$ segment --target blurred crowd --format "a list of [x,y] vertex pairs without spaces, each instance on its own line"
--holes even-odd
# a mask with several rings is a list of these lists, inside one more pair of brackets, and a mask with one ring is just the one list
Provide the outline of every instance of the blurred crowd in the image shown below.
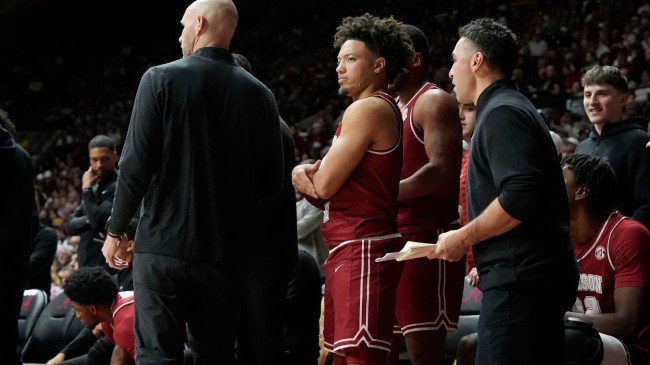
[[[626,114],[650,117],[650,4],[643,0],[483,1],[458,1],[456,6],[434,8],[388,1],[379,10],[363,1],[337,10],[333,4],[324,11],[304,6],[309,15],[294,24],[285,23],[277,30],[271,22],[242,21],[231,50],[246,55],[256,67],[255,75],[273,90],[282,116],[292,129],[296,150],[296,162],[321,158],[326,152],[341,113],[349,101],[336,94],[335,55],[330,37],[342,15],[352,15],[367,11],[382,15],[393,15],[398,19],[421,27],[430,38],[432,61],[429,70],[430,78],[442,88],[452,92],[448,76],[451,50],[456,41],[458,26],[478,16],[489,16],[504,22],[517,33],[521,49],[518,65],[512,76],[522,92],[530,98],[553,130],[562,138],[562,155],[571,155],[577,144],[589,135],[590,124],[584,112],[580,79],[583,72],[595,65],[614,65],[625,72],[631,88]],[[116,140],[119,153],[129,122],[131,109],[140,75],[151,65],[170,61],[181,56],[175,34],[156,42],[114,37],[100,47],[73,54],[62,48],[45,44],[36,52],[31,44],[18,44],[13,52],[0,60],[0,109],[7,111],[17,127],[18,140],[36,160],[38,216],[41,222],[56,230],[59,247],[52,271],[53,283],[57,286],[75,264],[74,258],[78,237],[66,235],[64,226],[80,203],[81,177],[89,165],[87,143],[94,135],[105,134]],[[280,15],[269,6],[266,19]]]

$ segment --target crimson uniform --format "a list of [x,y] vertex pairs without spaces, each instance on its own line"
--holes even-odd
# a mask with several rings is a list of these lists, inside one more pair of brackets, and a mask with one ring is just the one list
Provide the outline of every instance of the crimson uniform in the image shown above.
[[[650,232],[639,222],[624,216],[617,212],[613,212],[590,240],[581,244],[574,244],[575,253],[580,269],[580,278],[576,301],[571,311],[588,314],[615,313],[614,289],[628,287],[639,287],[650,288]],[[623,341],[629,353],[632,364],[650,364],[650,318],[644,310],[636,333],[628,340]],[[643,308],[649,308],[650,300],[646,292]],[[605,347],[605,358],[607,358],[607,347]]]
[[[462,215],[461,216],[461,224],[462,226],[466,225],[469,221],[468,220],[467,205],[466,184],[467,178],[466,180],[467,169],[469,158],[469,149],[463,151],[461,167],[460,183],[459,192],[459,205],[461,208]],[[470,248],[467,253],[466,258],[466,267],[468,271],[475,266],[474,263],[472,253],[472,249]]]
[[[415,259],[406,261],[397,292],[396,314],[397,325],[394,331],[406,333],[425,330],[457,329],[457,326],[464,283],[463,278],[465,274],[465,259],[454,262],[441,260]],[[458,196],[448,196],[442,199],[432,194],[398,201],[399,210],[398,219],[399,229],[405,240],[424,242],[436,242],[439,234],[445,231],[459,228]],[[426,82],[401,111],[404,125],[403,150],[404,157],[401,179],[408,178],[429,162],[424,143],[423,132],[417,127],[412,119],[413,109],[419,97],[428,90],[438,88],[434,83]]]
[[135,343],[133,323],[134,313],[134,300],[133,291],[119,292],[111,308],[113,316],[113,324],[111,325],[104,322],[101,323],[102,331],[108,339],[128,353],[133,358],[135,358],[134,348]]
[[[392,261],[376,263],[375,259],[381,257],[386,253],[400,250],[404,244],[397,228],[397,200],[402,162],[402,140],[400,131],[400,137],[393,147],[387,150],[368,150],[342,186],[324,205],[324,222],[321,228],[324,240],[331,250],[324,265],[326,276],[324,299],[324,346],[330,351],[341,354],[343,349],[358,346],[364,343],[370,348],[390,351],[395,304],[395,292],[403,266],[401,262]],[[396,123],[401,123],[398,107],[391,96],[382,92],[375,92],[370,97],[379,97],[389,102],[395,111]],[[342,123],[336,128],[335,139],[343,127]],[[322,163],[327,164],[327,156]]]

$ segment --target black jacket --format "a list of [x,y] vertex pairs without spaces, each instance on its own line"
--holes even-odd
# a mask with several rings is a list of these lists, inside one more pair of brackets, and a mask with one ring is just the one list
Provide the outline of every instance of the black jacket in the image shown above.
[[58,240],[54,229],[41,223],[35,223],[36,229],[36,235],[34,239],[34,245],[30,257],[28,278],[26,288],[29,289],[40,289],[45,291],[49,296],[52,279],[51,274],[51,267],[56,255]]
[[[18,260],[25,264],[33,246],[33,215],[35,210],[34,165],[31,157],[12,137],[9,132],[0,126],[0,164],[5,174],[0,180],[0,243],[8,260],[4,263],[9,265]],[[8,278],[12,278],[12,273],[8,270],[9,274]]]
[[581,142],[577,147],[575,153],[601,157],[608,161],[615,171],[617,180],[617,203],[616,207],[622,214],[636,219],[650,229],[650,148],[644,147],[650,139],[648,132],[648,119],[641,117],[636,117],[616,123],[608,123],[604,125],[600,136],[593,128],[589,137]]
[[15,142],[9,133],[4,128],[0,127],[0,165],[3,171],[3,175],[0,179],[0,246],[5,259],[0,268],[0,285],[3,289],[0,319],[0,328],[7,332],[3,340],[4,344],[0,348],[0,357],[3,363],[19,364],[15,349],[19,346],[19,334],[16,324],[18,320],[26,282],[30,254],[33,242],[32,226],[35,207],[34,167],[32,158],[22,147]]
[[548,288],[553,289],[570,304],[574,302],[578,279],[578,270],[568,233],[569,223],[568,202],[561,169],[549,131],[543,119],[532,104],[507,81],[497,81],[484,90],[478,99],[476,127],[472,139],[467,176],[467,194],[469,219],[475,219],[495,198],[509,215],[522,222],[516,227],[505,233],[474,245],[473,250],[474,259],[481,278],[479,287],[482,291],[496,286]]
[[82,201],[65,227],[67,235],[80,235],[80,240],[78,250],[78,262],[80,267],[87,266],[101,266],[108,268],[101,250],[106,231],[105,229],[106,223],[111,213],[112,205],[115,194],[117,178],[117,173],[99,178],[92,187],[82,195]]
[[[150,253],[211,262],[228,261],[228,257],[240,258],[248,247],[261,243],[255,228],[258,205],[279,197],[283,180],[282,144],[278,109],[272,92],[257,79],[235,63],[231,53],[219,48],[201,48],[191,55],[147,70],[141,80],[134,103],[132,115],[119,165],[118,187],[108,228],[111,233],[122,234],[142,201],[142,213],[135,239],[135,253]],[[264,241],[268,246],[275,243]]]

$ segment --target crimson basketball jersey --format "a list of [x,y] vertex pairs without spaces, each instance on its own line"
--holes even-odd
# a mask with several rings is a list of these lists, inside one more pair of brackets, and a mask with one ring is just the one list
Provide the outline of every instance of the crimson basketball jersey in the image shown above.
[[461,223],[462,227],[468,223],[467,205],[466,192],[466,179],[467,167],[469,159],[469,150],[464,150],[463,153],[461,165],[460,183],[459,190],[459,204],[462,208]]
[[[589,314],[611,313],[615,312],[614,289],[625,287],[639,287],[650,288],[650,232],[640,223],[617,212],[613,212],[590,240],[580,245],[574,244],[574,248],[580,271],[580,278],[576,300],[572,311]],[[642,314],[637,332],[634,339],[629,341],[624,341],[628,348],[634,364],[650,364],[650,319],[646,314]],[[648,308],[650,301],[646,299],[644,308]]]
[[[325,211],[323,224],[321,228],[324,240],[332,247],[343,241],[370,237],[374,237],[397,233],[397,208],[396,201],[399,191],[400,176],[402,165],[402,122],[397,104],[391,96],[383,92],[375,92],[370,96],[384,99],[393,107],[400,130],[400,135],[394,146],[389,149],[381,151],[368,149],[359,163],[342,186],[330,199],[325,205]],[[344,127],[342,122],[338,125],[335,135],[334,143]],[[327,156],[322,161],[326,164]]]
[[113,324],[111,325],[104,322],[101,324],[103,332],[108,339],[128,353],[135,359],[135,342],[133,326],[134,310],[134,295],[133,291],[119,292],[111,308],[113,316]]
[[[398,201],[399,212],[398,221],[399,229],[402,234],[418,233],[435,231],[448,225],[458,219],[458,203],[455,196],[449,197],[442,202],[440,198],[436,199],[433,193],[425,196]],[[419,97],[428,90],[439,88],[434,83],[426,82],[401,110],[403,122],[403,146],[404,160],[400,179],[408,178],[430,161],[425,149],[423,131],[418,128],[413,120],[413,109]]]

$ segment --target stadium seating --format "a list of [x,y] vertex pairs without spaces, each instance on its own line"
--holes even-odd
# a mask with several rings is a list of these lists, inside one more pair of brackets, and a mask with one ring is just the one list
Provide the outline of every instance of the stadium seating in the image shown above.
[[[28,344],[23,350],[23,361],[26,363],[44,363],[59,353],[64,346],[77,336],[77,335],[85,326],[76,318],[74,308],[70,305],[70,301],[65,294],[61,293],[54,298],[40,313],[33,327],[30,340]],[[77,353],[66,354],[70,358],[86,353],[89,348],[92,344],[87,344],[89,346],[80,348]]]
[[28,289],[24,291],[22,304],[18,321],[19,333],[19,344],[21,351],[24,351],[26,347],[28,347],[31,340],[32,333],[38,318],[42,311],[46,306],[48,302],[48,295],[43,290],[37,289]]

